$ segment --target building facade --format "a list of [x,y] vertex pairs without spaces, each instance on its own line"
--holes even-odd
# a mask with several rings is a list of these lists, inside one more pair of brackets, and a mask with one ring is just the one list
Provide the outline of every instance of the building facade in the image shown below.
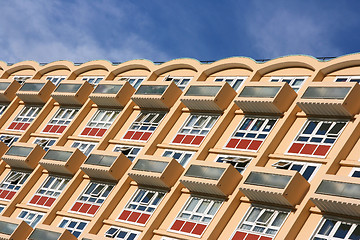
[[44,64],[28,61],[9,65],[0,61],[0,239],[67,239],[97,240],[113,238],[130,240],[141,239],[164,240],[184,239],[278,240],[283,239],[314,240],[341,239],[360,240],[360,53],[324,61],[307,56],[291,56],[260,62],[247,58],[236,57],[205,64],[193,59],[179,59],[159,64],[144,60],[134,60],[118,64],[100,60],[79,64],[63,61]]

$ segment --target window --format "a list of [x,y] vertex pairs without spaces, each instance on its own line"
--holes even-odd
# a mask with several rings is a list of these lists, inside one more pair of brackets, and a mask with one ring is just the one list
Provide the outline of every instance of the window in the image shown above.
[[8,129],[12,130],[23,131],[27,129],[27,128],[30,124],[35,118],[37,116],[41,109],[41,107],[28,106],[24,106],[23,108],[18,115],[12,122],[8,128]]
[[142,189],[138,189],[134,194],[121,213],[118,218],[118,220],[143,225],[145,225],[148,220],[159,204],[165,195],[165,192],[157,191]]
[[113,148],[113,152],[121,152],[128,158],[132,161],[136,158],[140,151],[141,151],[142,147],[131,146],[127,145],[116,145],[114,149]]
[[316,172],[320,166],[320,164],[319,164],[304,162],[293,161],[281,160],[272,165],[272,166],[277,168],[278,169],[283,169],[294,170],[300,173],[306,180],[310,182],[314,176]]
[[36,226],[45,214],[43,213],[38,212],[34,211],[26,210],[22,210],[18,216],[17,218],[23,220],[33,228]]
[[194,152],[185,151],[181,151],[175,150],[166,149],[163,154],[162,156],[167,157],[171,157],[175,159],[184,167],[185,167],[190,160],[194,154]]
[[334,240],[341,239],[356,240],[360,239],[360,226],[358,223],[352,222],[348,222],[348,220],[343,221],[341,220],[337,220],[325,217],[326,218],[323,218],[318,227],[318,228],[315,233],[312,237],[311,239],[316,240]]
[[178,132],[174,139],[173,139],[172,143],[178,144],[191,145],[200,145],[206,136],[210,131],[212,127],[213,127],[219,116],[220,115],[209,115],[191,114],[187,119],[185,123]]
[[0,116],[3,114],[6,109],[8,105],[0,105]]
[[56,139],[46,138],[36,138],[34,142],[33,143],[37,144],[42,147],[45,151],[48,151],[51,146],[53,146],[56,141]]
[[260,147],[267,137],[276,123],[277,119],[273,118],[249,117],[245,117],[224,148],[233,148],[243,150],[254,151],[256,152]]
[[122,240],[136,240],[140,234],[142,232],[132,230],[130,229],[111,226],[105,234],[105,238],[106,237]]
[[321,157],[325,157],[339,136],[343,130],[347,122],[343,121],[332,121],[312,120],[308,120],[303,127],[300,132],[291,145],[287,152],[289,154],[310,156]]
[[143,81],[144,79],[145,81],[145,77],[120,77],[119,81],[126,81],[130,83],[135,89],[139,89],[138,88]]
[[0,213],[2,213],[2,212],[5,208],[7,206],[4,205],[0,205]]
[[66,186],[69,181],[69,179],[61,177],[53,176],[48,176],[45,180],[41,187],[38,189],[34,196],[29,202],[29,204],[38,205],[36,206],[50,207],[61,193]]
[[360,83],[360,76],[338,76],[335,78],[335,82],[355,82]]
[[234,166],[234,168],[240,172],[241,174],[244,171],[252,159],[251,157],[238,156],[220,155],[219,155],[216,160],[216,162],[219,162],[228,163]]
[[164,81],[171,81],[173,82],[183,91],[191,80],[193,78],[191,77],[178,77],[166,76],[164,79]]
[[190,197],[184,207],[180,212],[173,223],[169,230],[183,233],[196,236],[198,237],[202,235],[208,225],[211,221],[222,204],[222,200],[216,200],[208,199],[197,197]]
[[0,185],[0,199],[5,200],[11,200],[12,198],[25,182],[29,175],[29,173],[12,170],[11,170]]
[[243,83],[245,81],[246,77],[216,77],[214,81],[217,82],[224,82],[224,81],[228,83],[235,91],[237,91]]
[[119,115],[120,111],[98,109],[94,116],[92,118],[87,124],[83,131],[81,132],[80,136],[81,136],[102,137],[114,121],[118,115]]
[[76,212],[82,214],[94,216],[97,211],[105,200],[113,188],[115,186],[111,185],[102,183],[92,182],[90,182],[85,189],[80,195],[73,206],[72,207],[70,211],[72,212]]
[[79,110],[80,109],[64,108],[60,108],[55,114],[53,117],[45,127],[43,130],[43,133],[52,133],[61,134],[71,122]]
[[74,141],[71,146],[71,147],[79,149],[83,154],[84,152],[84,155],[88,156],[95,147],[97,145],[96,143],[88,142],[78,141]]
[[66,76],[48,76],[47,75],[46,80],[50,81],[56,86],[57,86],[61,83],[60,82],[66,79]]
[[286,82],[292,87],[295,92],[299,92],[298,91],[301,87],[304,82],[307,78],[308,77],[272,77],[270,80],[270,82]]
[[130,127],[129,129],[124,136],[123,139],[128,140],[143,141],[147,141],[158,126],[159,124],[166,114],[165,112],[141,112],[137,117]]
[[14,75],[13,80],[15,80],[21,84],[21,85],[27,80],[31,78],[33,76],[15,76]]
[[360,178],[360,168],[353,168],[349,175],[349,176],[353,177],[357,177]]
[[270,209],[262,207],[256,206],[252,206],[249,210],[240,224],[234,233],[231,239],[233,240],[240,239],[246,239],[246,236],[249,236],[248,239],[254,239],[258,239],[262,236],[267,237],[262,239],[273,239],[276,235],[289,214],[289,211],[283,210]]
[[17,142],[20,137],[19,136],[11,135],[0,135],[0,140],[9,147],[15,142]]
[[60,223],[58,227],[67,229],[70,233],[72,233],[75,237],[79,237],[79,236],[83,231],[89,222],[90,221],[86,221],[72,218],[64,217]]
[[100,81],[104,79],[104,77],[102,76],[83,76],[81,80],[89,82],[90,84],[97,85]]

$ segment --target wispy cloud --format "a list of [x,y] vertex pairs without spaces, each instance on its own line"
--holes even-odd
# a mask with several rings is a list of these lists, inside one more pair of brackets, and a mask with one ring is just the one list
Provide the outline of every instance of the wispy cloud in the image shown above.
[[138,32],[133,30],[151,20],[138,13],[135,5],[127,2],[117,5],[115,0],[111,1],[96,1],[78,0],[71,2],[57,0],[51,1],[44,0],[32,1],[15,1],[2,2],[2,13],[0,17],[0,58],[5,61],[14,62],[25,60],[33,60],[44,62],[63,59],[78,62],[100,59],[104,59],[116,61],[122,61],[137,58],[160,59],[167,59],[167,54],[158,49]]
[[[280,3],[275,4],[271,1],[255,1],[253,11],[247,25],[247,29],[258,55],[261,56],[271,58],[292,54],[307,54],[317,56],[335,56],[341,54],[341,49],[332,42],[337,24],[334,23],[336,16],[330,14],[328,15],[319,9],[320,6],[312,6],[317,12],[305,11],[301,9],[301,5],[294,4],[287,7]],[[310,5],[304,4],[308,9]]]

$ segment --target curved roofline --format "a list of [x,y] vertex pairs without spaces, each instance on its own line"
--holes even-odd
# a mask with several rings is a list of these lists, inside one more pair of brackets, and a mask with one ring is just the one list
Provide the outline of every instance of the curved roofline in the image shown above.
[[104,60],[93,60],[95,61],[90,61],[82,64],[76,69],[74,70],[72,74],[74,74],[77,76],[85,72],[96,69],[102,69],[107,71],[108,72],[113,68],[113,64],[111,62]]
[[3,72],[11,75],[13,73],[21,70],[30,69],[34,70],[36,73],[40,67],[39,63],[35,61],[21,61],[23,62],[19,62],[12,65],[7,69]]
[[357,66],[360,66],[360,53],[353,53],[355,54],[350,54],[338,57],[330,60],[325,63],[327,65],[319,70],[326,75],[335,71],[340,70],[346,68]]
[[231,57],[233,58],[228,58],[219,60],[209,64],[209,66],[204,72],[207,76],[220,71],[229,69],[240,68],[248,70],[252,72],[256,69],[256,63],[253,59],[240,57]]
[[119,74],[130,70],[141,69],[145,70],[149,72],[153,71],[155,64],[151,61],[144,59],[140,59],[136,60],[132,60],[119,64],[118,67],[117,67],[110,72],[110,74],[114,74],[115,76]]
[[174,70],[181,69],[188,69],[192,70],[196,72],[199,72],[201,64],[198,60],[192,59],[180,58],[182,59],[177,59],[171,60],[162,64],[158,65],[158,69],[154,70],[154,72],[156,75],[160,75],[167,72]]

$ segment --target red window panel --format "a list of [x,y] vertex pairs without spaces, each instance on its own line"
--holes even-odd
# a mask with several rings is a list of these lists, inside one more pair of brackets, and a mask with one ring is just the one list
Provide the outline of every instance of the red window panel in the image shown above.
[[173,224],[170,229],[172,230],[190,234],[197,235],[201,236],[205,230],[207,226],[206,224],[197,223],[189,221],[176,220]]
[[30,201],[29,203],[34,205],[46,207],[51,207],[51,205],[55,202],[56,198],[51,197],[47,197],[43,196],[35,195]]
[[152,132],[136,131],[129,131],[124,135],[123,139],[128,140],[143,141],[147,141],[149,139],[152,134]]
[[16,193],[16,191],[2,190],[0,190],[0,198],[4,200],[11,200]]
[[178,134],[174,139],[172,142],[173,143],[189,145],[200,145],[204,139],[206,137],[204,136],[186,135],[182,134]]
[[79,202],[75,202],[75,203],[71,209],[72,212],[76,212],[84,214],[93,215],[95,214],[100,207],[100,206],[93,204],[83,203]]

